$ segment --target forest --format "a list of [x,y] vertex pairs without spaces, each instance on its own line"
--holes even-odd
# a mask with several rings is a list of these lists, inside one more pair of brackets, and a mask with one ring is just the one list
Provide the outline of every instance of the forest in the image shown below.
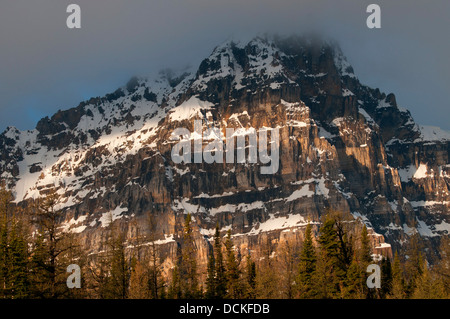
[[[374,262],[366,225],[357,234],[350,232],[345,221],[336,213],[325,213],[318,229],[314,234],[312,223],[307,224],[303,240],[300,244],[285,242],[280,244],[275,255],[270,244],[261,245],[259,257],[245,256],[235,249],[230,231],[224,236],[220,233],[218,224],[211,243],[206,270],[201,270],[196,255],[191,214],[186,216],[182,235],[177,238],[177,256],[169,277],[162,272],[160,249],[153,235],[154,222],[150,215],[148,219],[149,234],[140,239],[148,243],[145,254],[138,244],[135,249],[126,244],[126,234],[111,221],[102,236],[102,251],[88,256],[73,233],[64,230],[61,225],[62,213],[55,209],[59,196],[53,192],[25,207],[19,207],[12,203],[13,198],[11,192],[1,189],[0,194],[0,298],[5,299],[217,299],[431,299],[450,298],[450,240],[442,237],[440,251],[431,262],[424,257],[422,240],[418,234],[412,235],[403,252],[395,252],[393,258],[383,258]],[[368,264],[378,263],[381,270],[381,288],[368,288],[366,282],[368,275],[366,271]],[[78,264],[81,270],[81,288],[68,289],[67,280],[69,274],[66,268],[71,264]]]

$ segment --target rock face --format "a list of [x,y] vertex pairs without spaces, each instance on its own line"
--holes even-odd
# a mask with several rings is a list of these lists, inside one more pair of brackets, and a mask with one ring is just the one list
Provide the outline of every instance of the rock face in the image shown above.
[[[205,263],[210,239],[218,222],[223,232],[230,229],[237,247],[253,251],[264,241],[279,242],[285,238],[301,240],[303,227],[309,222],[317,223],[328,208],[349,214],[372,228],[374,253],[392,256],[391,248],[400,249],[416,231],[429,243],[429,248],[436,249],[440,238],[450,233],[449,196],[450,169],[449,160],[450,135],[436,128],[419,127],[408,110],[398,107],[394,94],[386,94],[361,84],[338,46],[325,41],[298,37],[282,38],[257,38],[247,43],[229,42],[219,46],[193,71],[177,76],[164,71],[153,79],[133,78],[127,85],[111,94],[84,102],[77,107],[40,120],[34,130],[22,132],[10,127],[0,135],[0,174],[7,187],[13,191],[18,205],[24,205],[54,188],[63,198],[58,208],[64,211],[65,218],[62,222],[72,231],[78,233],[91,253],[99,250],[101,233],[109,215],[127,232],[130,244],[138,232],[148,232],[146,217],[149,213],[157,219],[156,237],[163,250],[165,265],[170,268],[182,230],[185,214],[189,212],[194,218],[199,260]],[[211,141],[211,128],[222,142],[228,128],[233,128],[237,136],[269,129],[269,137],[276,127],[279,132],[279,167],[274,174],[261,174],[261,157],[254,164],[248,159],[243,163],[174,163],[170,152],[179,141],[171,139],[174,129],[182,127],[194,132],[195,119],[202,120],[203,148]]]

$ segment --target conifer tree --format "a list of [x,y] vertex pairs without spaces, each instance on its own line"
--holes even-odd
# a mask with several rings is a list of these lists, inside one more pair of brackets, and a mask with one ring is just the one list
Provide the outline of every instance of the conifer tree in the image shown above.
[[169,287],[168,288],[168,293],[167,295],[168,299],[180,299],[183,297],[180,282],[180,263],[181,258],[180,254],[178,258],[177,256],[177,261],[172,272],[172,276]]
[[214,250],[215,249],[211,248],[208,259],[207,269],[206,288],[205,298],[210,299],[216,298],[217,293],[216,292],[216,286],[215,265]]
[[231,240],[231,230],[228,230],[227,235],[225,242],[226,256],[226,268],[227,290],[227,297],[236,299],[242,297],[242,286],[240,282],[240,276],[241,276],[238,262],[237,261],[235,253],[234,254],[233,244]]
[[362,230],[361,233],[361,246],[359,256],[360,254],[359,259],[361,262],[364,269],[364,266],[371,263],[372,261],[372,251],[370,245],[370,241],[369,239],[366,225],[364,225]]
[[352,261],[353,255],[353,248],[352,237],[350,237],[346,228],[346,221],[342,219],[341,215],[337,213],[337,217],[333,217],[335,220],[335,226],[334,226],[339,244],[339,252],[338,256],[340,273],[338,274],[341,278],[345,278],[346,271]]
[[148,282],[150,290],[150,297],[153,299],[163,298],[165,284],[164,279],[162,275],[160,260],[160,253],[158,245],[157,246],[155,242],[156,224],[154,217],[150,214],[148,217],[148,224],[150,232],[148,238],[150,242],[150,261],[149,259],[150,266],[148,272]]
[[298,284],[299,298],[313,298],[315,293],[313,288],[314,284],[313,279],[315,274],[316,268],[316,263],[317,259],[312,237],[312,227],[310,222],[306,228],[305,233],[305,237],[300,255],[299,263]]
[[148,272],[144,265],[139,261],[134,261],[133,264],[130,277],[130,285],[128,298],[132,299],[150,299],[149,279]]
[[120,230],[116,228],[112,228],[114,229],[114,233],[113,233],[109,243],[110,247],[110,260],[111,264],[110,273],[111,274],[109,282],[110,282],[110,286],[111,298],[116,299],[125,299],[127,298],[130,275],[129,267],[128,263],[126,259],[125,250],[125,234]]
[[343,298],[356,299],[361,299],[366,297],[365,290],[366,285],[365,280],[364,272],[357,260],[355,255],[347,271],[346,278],[347,279],[346,284],[342,293]]
[[200,297],[200,292],[199,287],[197,270],[196,251],[193,235],[193,232],[191,222],[192,218],[190,214],[187,214],[185,221],[183,237],[183,241],[181,257],[179,268],[179,273],[180,287],[182,294],[183,298],[196,298]]
[[447,298],[450,298],[450,238],[446,237],[442,237],[439,249],[440,255],[437,264],[434,268],[434,270],[437,276],[442,283]]
[[37,234],[35,238],[32,257],[32,276],[34,292],[35,296],[41,298],[59,298],[68,295],[68,289],[66,283],[67,276],[66,269],[73,261],[68,258],[73,247],[70,233],[64,232],[61,228],[62,212],[56,209],[59,199],[59,195],[53,190],[47,194],[44,198],[39,200],[34,217],[34,221],[37,228]]
[[11,194],[2,188],[0,191],[0,298],[9,298],[9,289],[10,285],[9,278],[9,258],[8,260],[9,252],[9,224],[10,208]]
[[360,234],[360,246],[356,253],[358,266],[360,274],[359,273],[361,282],[358,285],[358,290],[357,294],[363,294],[367,298],[373,298],[373,292],[368,288],[366,283],[367,275],[366,271],[369,264],[373,263],[372,254],[372,249],[370,244],[370,240],[368,235],[368,231],[366,225],[364,224]]
[[408,258],[405,264],[407,281],[406,290],[408,296],[411,296],[416,287],[416,283],[417,279],[421,276],[423,271],[424,259],[422,253],[423,249],[423,245],[417,232],[410,237],[408,244],[406,255],[407,253]]
[[285,240],[279,244],[277,251],[278,253],[276,260],[277,262],[275,266],[279,273],[280,298],[285,298],[292,299],[296,293],[295,280],[298,274],[298,262],[299,254],[298,247],[294,241],[290,240]]
[[29,269],[28,256],[29,258],[28,243],[28,238],[23,217],[17,210],[12,207],[11,202],[13,198],[11,192],[2,188],[0,191],[0,298],[13,298],[11,299],[27,298],[30,296]]
[[215,231],[213,248],[209,258],[208,267],[208,276],[207,287],[209,287],[207,290],[208,298],[214,298],[221,299],[226,296],[227,282],[223,257],[222,248],[222,241],[221,243],[219,224],[217,224]]
[[381,262],[381,270],[381,297],[384,297],[383,298],[387,295],[389,295],[392,289],[392,280],[393,282],[392,273],[392,268],[391,263],[389,258],[384,257]]
[[28,241],[27,241],[20,222],[13,219],[10,239],[8,256],[9,258],[9,281],[11,289],[10,290],[10,298],[15,299],[19,299],[28,298],[30,295],[30,287],[29,268],[28,259],[29,255],[28,248]]
[[335,228],[335,219],[327,214],[323,223],[320,229],[320,235],[318,240],[320,249],[320,253],[317,266],[318,272],[318,277],[317,284],[320,285],[319,289],[319,298],[331,298],[338,295],[340,292],[340,281],[342,280],[341,265],[339,258],[339,253],[340,245]]
[[274,249],[270,240],[267,236],[265,240],[259,246],[260,254],[259,252],[260,259],[258,263],[256,281],[256,298],[269,299],[276,298],[280,298],[280,291],[278,283],[278,272],[274,271],[275,265],[273,258]]
[[427,266],[426,261],[424,261],[424,265],[422,267],[422,272],[420,276],[416,278],[416,285],[411,297],[415,299],[441,299],[446,298],[445,288],[442,281],[437,277],[435,275]]
[[90,288],[94,291],[97,298],[106,299],[124,299],[128,297],[130,275],[130,267],[125,252],[125,233],[120,229],[118,225],[113,222],[112,214],[107,215],[107,226],[103,234],[101,247],[103,248],[98,254],[91,258],[89,267],[91,279]]
[[399,252],[395,252],[394,259],[392,266],[392,282],[390,292],[388,295],[389,298],[396,299],[403,299],[406,297],[404,277],[403,276],[403,271],[398,253]]
[[256,265],[254,261],[251,258],[250,253],[247,257],[246,272],[246,279],[247,285],[246,294],[246,298],[250,299],[254,299],[256,296],[256,275],[257,277],[256,270]]

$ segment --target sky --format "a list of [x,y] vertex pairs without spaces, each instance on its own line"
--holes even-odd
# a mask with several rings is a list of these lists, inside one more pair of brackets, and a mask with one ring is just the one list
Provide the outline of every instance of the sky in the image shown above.
[[[337,40],[362,83],[396,95],[398,104],[410,110],[415,121],[420,124],[437,126],[450,131],[448,90],[450,83],[450,43],[449,38],[450,0],[419,1],[401,0],[159,0],[113,0],[103,1],[81,0],[0,0],[0,133],[8,126],[14,126],[22,130],[34,129],[39,119],[78,105],[82,101],[111,92],[124,85],[133,75],[146,76],[165,68],[182,68],[188,65],[196,66],[218,45],[232,37],[249,37],[267,32],[283,35],[317,33]],[[67,5],[77,3],[81,9],[81,29],[70,29],[66,27]],[[381,9],[381,29],[370,29],[366,27],[367,5],[377,3]]]

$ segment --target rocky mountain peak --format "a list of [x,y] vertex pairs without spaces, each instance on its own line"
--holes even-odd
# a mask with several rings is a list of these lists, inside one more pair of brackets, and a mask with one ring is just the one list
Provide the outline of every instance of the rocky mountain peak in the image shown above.
[[[149,78],[134,77],[121,88],[103,97],[96,97],[39,121],[35,130],[22,132],[10,127],[0,135],[0,175],[6,186],[13,191],[17,205],[25,205],[54,188],[61,196],[59,207],[64,212],[67,229],[78,233],[91,250],[99,249],[97,241],[109,214],[128,231],[129,240],[135,235],[131,220],[142,223],[146,214],[157,216],[157,235],[161,245],[169,245],[168,256],[173,253],[183,216],[188,212],[194,216],[201,255],[205,254],[208,241],[218,221],[222,230],[231,229],[237,243],[250,249],[265,235],[279,240],[283,236],[296,237],[308,222],[319,223],[324,212],[330,209],[340,211],[371,228],[375,234],[382,234],[387,241],[377,240],[385,248],[390,245],[399,250],[414,232],[423,236],[432,248],[450,231],[449,198],[449,137],[439,130],[419,127],[406,109],[399,107],[393,94],[387,94],[361,84],[338,45],[332,42],[308,37],[272,37],[255,37],[249,41],[228,41],[219,46],[192,71],[185,70],[179,74],[167,69]],[[261,163],[174,163],[171,157],[173,131],[180,126],[193,131],[193,119],[202,120],[202,129],[216,129],[223,133],[226,128],[233,128],[245,135],[249,130],[280,129],[279,170],[269,176],[260,174]]]

